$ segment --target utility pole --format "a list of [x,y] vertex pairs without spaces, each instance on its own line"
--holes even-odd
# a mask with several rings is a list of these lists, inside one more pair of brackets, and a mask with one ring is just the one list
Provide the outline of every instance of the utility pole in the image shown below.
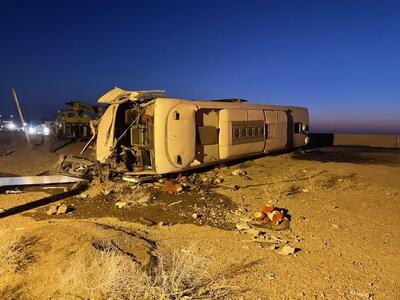
[[26,123],[25,123],[21,108],[19,102],[15,89],[13,87],[12,91],[13,97],[15,101],[20,118],[22,125],[23,126],[26,137],[28,147],[30,147],[32,146],[31,142],[27,129]]

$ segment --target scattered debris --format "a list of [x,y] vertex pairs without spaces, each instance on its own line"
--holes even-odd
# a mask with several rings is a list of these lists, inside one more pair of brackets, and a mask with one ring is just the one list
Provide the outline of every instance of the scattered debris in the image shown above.
[[266,276],[267,279],[272,280],[276,278],[276,275],[275,274],[271,272],[272,273],[267,273]]
[[152,182],[156,180],[158,178],[154,176],[137,176],[137,174],[129,172],[126,172],[122,177],[123,180],[128,182],[135,183],[143,183]]
[[117,201],[115,204],[117,207],[121,209],[122,208],[128,205],[128,203],[124,201]]
[[48,210],[46,212],[47,215],[53,215],[57,214],[58,207],[57,205],[53,205],[51,206],[50,206]]
[[[257,212],[252,217],[247,219],[243,218],[243,211],[237,210],[235,214],[241,217],[240,221],[236,225],[236,229],[240,231],[240,233],[248,235],[253,238],[250,240],[246,240],[245,242],[257,243],[260,248],[267,248],[276,252],[282,255],[289,255],[294,254],[301,249],[290,246],[289,241],[287,238],[278,237],[270,233],[269,230],[281,230],[288,229],[290,224],[288,215],[286,215],[286,210],[277,208],[270,204],[263,204]],[[301,241],[300,237],[291,235],[289,238],[293,242],[297,242]]]
[[272,212],[274,210],[274,206],[270,204],[263,204],[260,208],[260,212],[264,213],[265,214]]
[[267,228],[275,230],[280,230],[289,229],[290,225],[288,216],[285,215],[285,211],[283,209],[279,209],[270,204],[263,204],[260,208],[258,212],[255,213],[252,220],[250,220],[249,225],[253,227],[258,229],[263,228]]
[[285,218],[285,217],[282,212],[278,211],[274,210],[276,211],[274,211],[267,213],[267,216],[274,226],[275,225],[279,225]]
[[63,215],[75,209],[71,206],[66,204],[57,204],[49,207],[49,208],[46,212],[47,215]]
[[244,176],[248,173],[247,172],[240,169],[236,169],[232,171],[231,174],[235,176]]
[[96,176],[98,171],[96,167],[96,162],[83,158],[75,156],[70,156],[72,155],[67,156],[60,154],[56,167],[56,173],[61,174],[73,176],[86,179],[92,179]]
[[374,295],[370,293],[360,292],[357,291],[353,289],[351,291],[350,289],[350,294],[360,298],[371,299],[373,296]]
[[166,192],[169,194],[173,194],[181,192],[183,189],[182,185],[179,183],[174,184],[172,180],[163,180],[164,186],[161,187],[160,191],[165,192]]
[[291,245],[286,245],[282,247],[278,253],[282,255],[289,255],[294,254],[297,250],[298,252],[298,249],[290,246]]
[[6,194],[19,194],[24,192],[20,190],[6,190]]
[[57,215],[59,215],[66,214],[69,208],[66,204],[62,204],[58,207],[57,211]]
[[177,204],[181,203],[183,200],[178,200],[180,201],[176,201],[168,205],[168,207],[170,207]]

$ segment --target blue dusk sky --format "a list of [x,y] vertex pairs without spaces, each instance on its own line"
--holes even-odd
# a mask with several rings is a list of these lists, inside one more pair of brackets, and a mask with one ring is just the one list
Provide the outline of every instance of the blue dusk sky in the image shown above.
[[400,133],[400,1],[225,1],[221,0],[117,1],[39,1],[0,0],[0,114],[15,114],[15,106],[11,97],[11,88],[15,87],[27,119],[36,120],[53,117],[66,101],[79,100],[93,103],[106,91],[116,86],[126,89],[165,89],[169,96],[196,99],[208,99],[240,97],[255,103],[283,104],[309,107],[312,131]]

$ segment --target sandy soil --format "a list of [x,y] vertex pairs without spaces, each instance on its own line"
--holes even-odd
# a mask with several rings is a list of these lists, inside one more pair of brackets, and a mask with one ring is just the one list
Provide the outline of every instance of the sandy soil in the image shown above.
[[[20,206],[18,213],[5,216],[0,213],[0,231],[3,242],[16,235],[31,237],[34,241],[27,246],[34,259],[28,260],[22,271],[0,274],[0,299],[70,299],[60,289],[57,281],[64,268],[70,264],[71,253],[81,247],[89,247],[90,241],[107,237],[109,233],[100,231],[99,226],[125,228],[154,243],[154,247],[172,250],[193,245],[212,261],[209,273],[222,273],[229,284],[236,287],[231,299],[399,299],[400,255],[400,226],[398,220],[400,209],[400,151],[347,148],[324,148],[319,150],[268,156],[223,167],[218,172],[222,182],[208,187],[204,193],[185,192],[175,195],[164,195],[153,184],[146,188],[136,188],[127,183],[95,184],[78,196],[62,198],[54,197],[63,192],[58,190],[27,189],[18,194],[0,194],[0,207],[8,211]],[[299,249],[294,255],[283,256],[265,244],[254,241],[252,235],[235,229],[235,224],[249,218],[264,203],[270,203],[287,210],[291,218],[290,229],[281,231],[267,231],[267,235],[273,236]],[[17,175],[38,174],[48,171],[53,167],[58,155],[47,151],[46,144],[31,150],[21,149],[23,144],[20,140],[0,138],[3,148],[18,148],[15,152],[0,158],[0,173]],[[72,204],[75,210],[63,216],[47,216],[46,211],[53,202]],[[77,154],[83,145],[75,144],[64,148],[58,152]],[[127,200],[130,204],[121,209],[115,207],[115,201]],[[230,173],[237,168],[247,172],[247,176],[235,176]],[[200,176],[208,179],[215,171],[204,171]],[[44,199],[48,199],[47,205],[28,205]],[[110,190],[105,195],[101,190]]]

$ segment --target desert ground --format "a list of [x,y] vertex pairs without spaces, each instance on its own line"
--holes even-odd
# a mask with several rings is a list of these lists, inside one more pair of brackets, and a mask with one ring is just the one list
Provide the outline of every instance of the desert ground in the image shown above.
[[[392,150],[330,147],[266,156],[224,165],[149,183],[138,184],[121,181],[103,182],[95,180],[83,189],[73,190],[70,185],[2,189],[0,196],[0,299],[400,299],[400,151]],[[53,174],[59,154],[78,154],[85,143],[79,141],[50,154],[48,141],[36,139],[34,149],[27,149],[22,135],[0,134],[0,176]],[[286,214],[288,226],[272,226],[265,228],[249,226],[254,215],[264,203],[271,204]],[[64,203],[68,209],[66,213],[50,214]],[[174,184],[182,188],[174,191]]]

